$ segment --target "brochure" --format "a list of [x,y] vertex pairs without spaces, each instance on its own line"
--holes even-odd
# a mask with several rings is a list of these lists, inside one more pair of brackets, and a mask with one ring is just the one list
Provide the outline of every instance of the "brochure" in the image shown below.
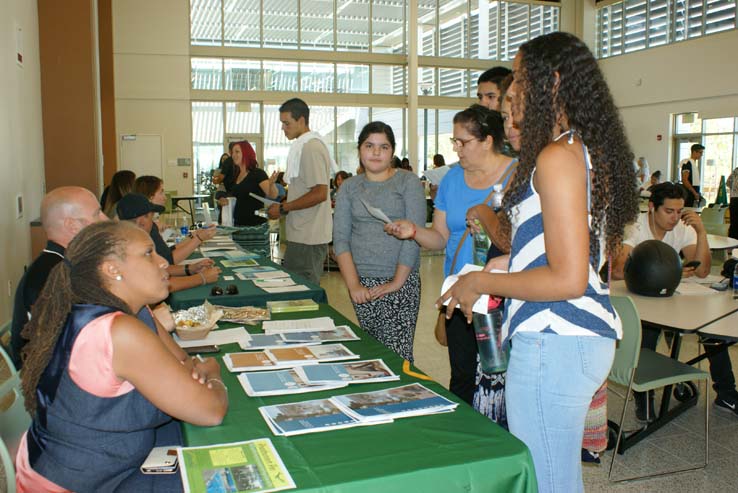
[[380,359],[356,361],[341,363],[329,363],[303,366],[295,368],[295,373],[300,376],[303,381],[309,384],[317,384],[333,382],[358,383],[372,383],[390,381],[396,381],[401,378],[392,372],[390,368]]
[[320,344],[324,342],[354,341],[361,339],[347,326],[337,326],[335,330],[331,331],[311,331],[288,333],[262,334],[250,334],[250,340],[243,340],[238,343],[243,350],[256,350],[287,346],[288,345],[309,345]]
[[359,419],[348,414],[329,399],[320,399],[309,401],[260,407],[259,411],[274,434],[280,436],[287,436],[325,431],[379,423],[364,423]]
[[321,342],[353,341],[361,339],[351,330],[349,326],[344,325],[342,326],[337,326],[333,331],[310,331],[286,333],[281,334],[282,338],[288,343],[307,343],[316,341]]
[[295,488],[296,486],[270,439],[262,438],[254,440],[225,444],[196,447],[183,447],[178,449],[178,459],[185,493],[242,493],[271,492]]
[[408,385],[371,392],[359,393],[333,397],[334,402],[345,410],[349,414],[361,420],[387,419],[385,417],[400,418],[449,412],[455,410],[457,404],[431,391],[421,384],[415,383]]
[[291,286],[269,287],[260,287],[265,291],[272,294],[290,292],[306,291],[310,289],[304,285],[293,285]]
[[338,381],[322,383],[315,383],[307,382],[292,369],[272,371],[249,373],[241,373],[237,377],[246,394],[252,397],[257,397],[303,393],[334,389],[346,386],[347,383]]
[[262,255],[255,253],[251,252],[247,250],[234,250],[225,252],[225,257],[230,260],[235,260],[254,259],[258,258]]
[[320,344],[321,340],[313,341],[287,341],[284,334],[252,334],[250,340],[246,341],[241,341],[239,344],[242,350],[258,350],[283,347],[290,345],[301,345]]
[[255,199],[261,202],[266,206],[264,207],[268,207],[275,204],[279,204],[280,202],[263,197],[254,193],[249,193],[250,196]]
[[256,286],[260,288],[267,288],[280,287],[293,286],[296,284],[291,277],[278,278],[268,279],[259,279],[258,277],[252,280]]
[[259,266],[258,262],[252,258],[248,259],[240,260],[222,260],[221,263],[224,267],[229,268],[236,268],[254,266]]
[[288,347],[271,349],[266,351],[271,359],[276,363],[280,365],[293,365],[297,364],[301,365],[319,361],[326,362],[343,360],[358,359],[359,356],[352,352],[342,344],[323,344],[325,345],[307,346],[292,346]]
[[269,301],[267,303],[267,308],[269,308],[272,313],[282,313],[317,310],[320,305],[311,299],[300,299],[298,300],[291,300]]
[[181,340],[176,334],[172,335],[174,339],[180,347],[185,348],[212,345],[221,345],[235,343],[239,343],[249,340],[250,336],[244,327],[236,327],[236,328],[217,330],[211,330],[205,338],[190,340]]
[[258,371],[291,368],[296,366],[318,362],[329,362],[343,360],[357,359],[360,357],[341,344],[327,344],[314,346],[296,345],[288,347],[268,349],[260,351],[250,352],[228,353],[223,356],[223,361],[230,372]]
[[266,265],[252,265],[254,266],[242,267],[234,269],[234,272],[244,274],[252,274],[258,272],[264,272],[275,271],[279,270],[275,267]]
[[257,352],[226,353],[223,357],[223,361],[228,370],[232,372],[257,371],[270,370],[280,368],[286,368],[290,366],[284,365],[279,368],[264,350]]
[[367,210],[371,216],[383,222],[388,224],[392,222],[389,218],[381,209],[371,206],[364,198],[360,198],[360,200]]
[[317,318],[286,320],[277,320],[263,321],[262,326],[264,332],[269,334],[274,333],[299,332],[310,331],[331,331],[336,329],[335,325],[333,321],[330,317],[317,317]]
[[258,279],[267,279],[286,278],[291,277],[289,273],[284,271],[274,270],[275,271],[255,272],[253,273],[254,277]]

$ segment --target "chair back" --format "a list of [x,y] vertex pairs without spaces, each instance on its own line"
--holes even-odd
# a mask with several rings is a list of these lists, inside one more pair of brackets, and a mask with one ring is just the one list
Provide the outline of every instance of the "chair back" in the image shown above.
[[638,364],[641,342],[641,323],[635,306],[631,298],[626,296],[611,296],[610,299],[613,306],[621,320],[622,325],[623,337],[617,344],[613,364],[610,373],[609,380],[626,387],[630,384],[631,377]]
[[31,423],[31,418],[25,408],[21,387],[20,376],[6,352],[0,346],[0,355],[9,367],[10,372],[10,376],[0,384],[0,435],[9,453],[11,458],[15,457],[19,444],[23,434],[29,427]]
[[10,493],[15,493],[16,491],[15,477],[14,460],[11,456],[3,440],[0,440],[0,462],[3,468],[5,479],[5,489],[2,490],[2,484],[0,484],[0,490]]
[[724,224],[727,207],[716,206],[712,207],[706,207],[702,209],[700,214],[703,224]]

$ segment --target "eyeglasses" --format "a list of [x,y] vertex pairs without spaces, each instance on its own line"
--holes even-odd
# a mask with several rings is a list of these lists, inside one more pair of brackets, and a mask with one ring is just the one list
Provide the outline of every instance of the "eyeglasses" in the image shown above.
[[465,140],[457,138],[451,137],[450,140],[451,144],[455,147],[462,148],[469,143],[477,139],[473,138],[467,139]]

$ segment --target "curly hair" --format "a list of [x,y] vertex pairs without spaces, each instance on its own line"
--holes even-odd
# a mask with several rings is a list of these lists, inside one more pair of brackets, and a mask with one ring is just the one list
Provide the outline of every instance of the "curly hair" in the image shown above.
[[101,274],[100,267],[103,261],[112,257],[124,260],[126,246],[135,231],[141,231],[132,223],[106,221],[87,226],[70,243],[65,253],[65,259],[54,267],[37,301],[33,306],[31,319],[23,329],[22,336],[29,341],[22,351],[24,364],[22,375],[22,389],[26,408],[33,417],[37,408],[36,389],[48,364],[73,304],[84,303],[109,306],[128,314],[132,314],[129,306],[121,299],[110,292],[106,287]]
[[523,97],[522,121],[517,122],[521,127],[522,146],[518,171],[505,196],[503,206],[507,219],[505,228],[509,230],[514,207],[522,201],[535,167],[537,158],[544,148],[552,142],[555,125],[565,117],[571,130],[575,130],[588,148],[593,169],[591,205],[590,259],[599,259],[601,238],[605,238],[606,254],[615,256],[621,246],[625,225],[634,221],[638,213],[636,176],[632,165],[633,155],[627,140],[622,123],[608,87],[593,55],[583,42],[571,34],[556,32],[533,39],[520,46],[520,67],[514,76],[519,89],[516,106]]

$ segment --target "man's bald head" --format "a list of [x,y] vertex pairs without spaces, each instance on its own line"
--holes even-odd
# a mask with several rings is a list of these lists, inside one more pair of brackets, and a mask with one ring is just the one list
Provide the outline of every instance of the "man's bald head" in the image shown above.
[[41,220],[48,239],[53,241],[66,248],[79,231],[87,225],[108,219],[102,212],[97,198],[87,189],[74,186],[58,187],[46,194],[42,201],[41,208]]

